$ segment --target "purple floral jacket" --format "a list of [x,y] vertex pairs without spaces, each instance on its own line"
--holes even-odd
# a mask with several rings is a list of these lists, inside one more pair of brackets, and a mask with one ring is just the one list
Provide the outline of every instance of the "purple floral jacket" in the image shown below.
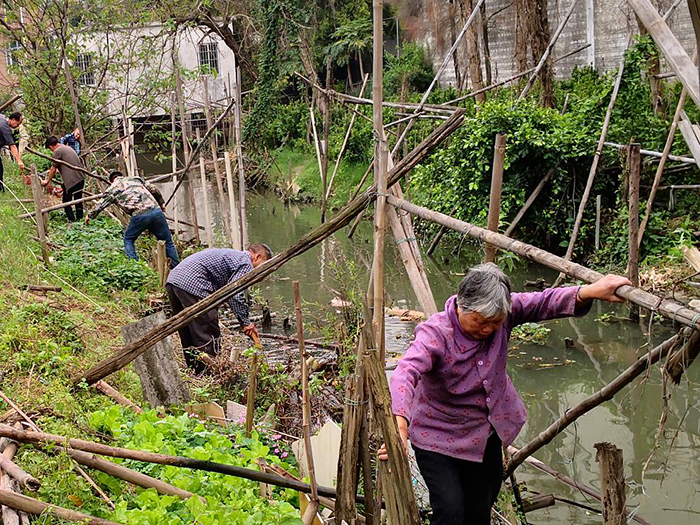
[[409,437],[413,445],[419,448],[470,461],[482,462],[487,440],[493,428],[506,446],[512,443],[525,423],[527,414],[524,404],[506,371],[509,338],[512,329],[519,324],[584,314],[590,310],[589,304],[576,309],[576,295],[579,287],[567,287],[529,293],[511,293],[512,311],[500,328],[485,340],[476,340],[463,332],[458,322],[455,296],[448,298],[444,311],[436,314],[416,327],[414,339],[390,379],[393,412],[409,420]]

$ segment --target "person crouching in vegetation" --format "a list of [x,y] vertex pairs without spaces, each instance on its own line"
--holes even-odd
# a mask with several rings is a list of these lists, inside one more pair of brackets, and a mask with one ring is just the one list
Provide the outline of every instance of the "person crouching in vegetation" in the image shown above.
[[166,241],[166,254],[170,261],[171,269],[179,264],[179,257],[170,232],[165,215],[165,204],[161,193],[154,185],[146,182],[139,176],[128,177],[117,171],[113,171],[109,177],[111,185],[105,191],[104,196],[86,218],[86,225],[110,204],[115,204],[132,217],[124,234],[124,243],[126,255],[130,258],[138,260],[135,248],[135,240],[146,230],[150,231],[158,240]]
[[[590,285],[552,289],[529,293],[512,293],[509,279],[493,262],[471,268],[459,286],[458,294],[448,299],[444,309],[416,327],[414,339],[391,377],[392,408],[397,420],[400,435],[405,446],[410,438],[419,468],[426,482],[433,511],[431,525],[490,525],[491,509],[497,498],[503,477],[502,447],[512,444],[526,421],[526,409],[506,371],[509,338],[512,329],[519,324],[587,314],[594,299],[612,302],[624,302],[614,293],[620,286],[632,284],[624,277],[609,275]],[[389,459],[384,445],[379,452],[380,461]]]
[[[22,161],[13,136],[13,130],[17,129],[21,124],[23,119],[21,114],[19,112],[15,112],[6,117],[0,114],[0,149],[6,146],[8,146],[12,155],[16,161],[21,171],[25,168],[23,161]],[[0,192],[5,192],[3,173],[4,172],[2,159],[0,159]]]
[[[264,244],[253,244],[245,251],[212,248],[205,249],[186,258],[174,269],[170,272],[166,285],[166,290],[174,315],[201,300],[227,284],[234,282],[273,257],[270,248]],[[219,325],[217,308],[213,308],[179,330],[179,334],[187,366],[198,374],[204,371],[206,365],[198,358],[201,351],[213,357],[219,351],[221,334]],[[259,337],[254,323],[249,320],[249,305],[245,298],[244,290],[229,299],[229,304],[243,328],[244,333],[250,337]]]
[[[58,170],[61,175],[62,181],[61,185],[62,189],[62,200],[63,204],[76,200],[82,199],[84,184],[84,176],[82,172],[65,164],[57,162],[53,162],[46,178],[40,182],[44,186],[48,186]],[[73,149],[69,146],[60,144],[58,139],[54,136],[47,138],[45,144],[52,152],[52,156],[55,161],[61,161],[76,167],[82,167],[81,160]],[[83,203],[81,202],[70,206],[66,206],[64,210],[69,221],[72,222],[83,219]],[[75,213],[71,207],[75,206]]]

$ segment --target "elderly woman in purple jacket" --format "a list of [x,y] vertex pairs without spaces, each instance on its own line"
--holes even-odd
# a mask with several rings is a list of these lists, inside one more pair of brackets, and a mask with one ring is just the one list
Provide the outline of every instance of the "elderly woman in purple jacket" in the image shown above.
[[[410,438],[421,473],[427,484],[433,515],[430,525],[489,525],[491,508],[497,498],[503,477],[502,448],[512,443],[525,423],[527,414],[523,403],[506,371],[509,335],[514,327],[522,323],[587,314],[593,299],[622,302],[615,292],[620,286],[631,284],[625,277],[609,275],[591,285],[553,289],[530,293],[512,293],[509,279],[495,264],[489,263],[471,268],[459,286],[458,294],[448,299],[444,309],[416,327],[414,339],[391,377],[392,408],[405,446]],[[380,459],[388,459],[383,446],[379,453]]]

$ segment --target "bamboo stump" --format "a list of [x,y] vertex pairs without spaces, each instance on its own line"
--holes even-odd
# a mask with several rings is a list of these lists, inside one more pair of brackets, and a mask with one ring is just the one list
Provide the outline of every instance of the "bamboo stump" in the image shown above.
[[597,451],[596,460],[600,464],[601,474],[601,481],[603,523],[606,525],[626,525],[625,507],[626,499],[626,492],[623,463],[623,451],[611,443],[605,442],[594,444]]

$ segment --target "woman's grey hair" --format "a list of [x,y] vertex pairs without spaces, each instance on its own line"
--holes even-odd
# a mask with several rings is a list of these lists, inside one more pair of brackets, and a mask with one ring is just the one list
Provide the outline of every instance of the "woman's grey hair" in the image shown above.
[[459,286],[457,298],[457,304],[464,313],[477,312],[485,318],[490,318],[509,314],[511,310],[511,284],[507,275],[494,263],[485,263],[469,269]]

